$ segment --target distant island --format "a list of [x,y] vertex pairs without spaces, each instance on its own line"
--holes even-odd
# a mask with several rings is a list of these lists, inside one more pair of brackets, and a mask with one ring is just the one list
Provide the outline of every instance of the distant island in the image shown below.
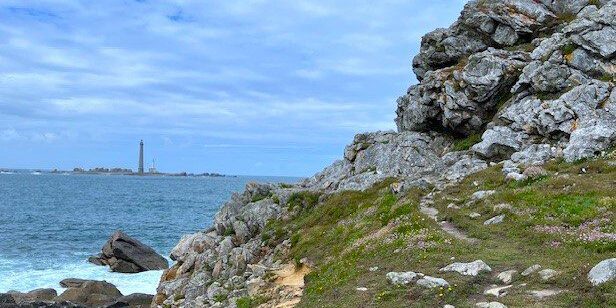
[[117,167],[113,168],[100,167],[92,168],[87,170],[78,166],[71,171],[64,171],[56,169],[52,169],[51,173],[58,174],[92,174],[115,175],[142,176],[166,176],[189,177],[227,177],[227,175],[216,173],[197,173],[199,174],[185,172],[169,173],[159,172],[156,168],[154,159],[152,162],[152,166],[146,171],[144,164],[144,142],[142,139],[139,144],[139,154],[138,169],[136,173],[131,169]]
[[186,172],[168,173],[155,171],[143,173],[139,173],[135,172],[131,169],[123,168],[113,168],[99,167],[88,169],[77,167],[72,170],[73,171],[68,171],[56,169],[51,170],[50,173],[55,174],[64,174],[68,173],[77,174],[103,174],[116,175],[139,176],[167,176],[190,177],[229,177],[231,176],[218,173],[212,173],[208,172],[202,173],[190,173]]

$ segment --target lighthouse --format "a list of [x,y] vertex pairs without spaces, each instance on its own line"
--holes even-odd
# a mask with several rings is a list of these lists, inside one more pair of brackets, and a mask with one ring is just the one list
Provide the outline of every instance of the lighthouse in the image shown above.
[[144,144],[142,139],[140,143],[139,154],[139,161],[138,174],[140,175],[144,175],[144,158],[143,154]]

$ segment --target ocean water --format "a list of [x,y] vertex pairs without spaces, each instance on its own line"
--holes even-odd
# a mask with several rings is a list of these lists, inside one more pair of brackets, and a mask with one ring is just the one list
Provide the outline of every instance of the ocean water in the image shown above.
[[152,271],[136,274],[122,274],[109,272],[108,268],[94,265],[86,261],[88,256],[98,253],[114,230],[121,229],[166,257],[182,235],[209,227],[218,208],[236,191],[242,191],[246,183],[251,181],[264,182],[297,182],[298,178],[266,177],[142,177],[93,175],[72,175],[16,173],[12,174],[0,174],[0,293],[11,290],[26,291],[38,288],[54,288],[61,292],[59,281],[65,278],[77,278],[103,280],[113,283],[125,294],[138,292],[154,294],[162,271]]

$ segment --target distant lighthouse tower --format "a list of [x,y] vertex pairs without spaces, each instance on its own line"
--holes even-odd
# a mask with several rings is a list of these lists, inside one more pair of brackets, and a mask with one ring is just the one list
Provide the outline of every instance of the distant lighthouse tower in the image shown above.
[[138,174],[140,175],[144,175],[144,158],[143,154],[144,144],[142,139],[140,143],[139,156],[139,161]]

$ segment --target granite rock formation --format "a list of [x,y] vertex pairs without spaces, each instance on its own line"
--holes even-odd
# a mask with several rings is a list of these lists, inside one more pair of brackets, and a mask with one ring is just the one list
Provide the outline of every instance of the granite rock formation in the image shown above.
[[[261,232],[270,220],[289,220],[295,212],[286,205],[294,193],[329,193],[345,190],[362,190],[387,178],[396,177],[400,183],[391,189],[397,193],[413,187],[444,187],[493,164],[501,163],[505,174],[522,175],[522,168],[541,164],[555,157],[571,161],[599,155],[616,144],[616,18],[616,1],[507,0],[487,1],[469,1],[457,22],[447,29],[437,29],[423,37],[419,54],[413,59],[413,69],[420,83],[412,86],[398,99],[397,118],[398,131],[378,132],[359,134],[345,150],[343,158],[312,177],[297,185],[250,184],[242,194],[235,194],[216,216],[213,227],[205,231],[183,237],[171,254],[175,264],[163,274],[152,306],[169,307],[234,307],[239,298],[267,293],[271,305],[297,300],[297,290],[277,282],[276,275],[285,265],[280,262],[291,245],[290,239],[273,248],[268,247]],[[476,144],[462,149],[456,145],[472,136],[481,136]],[[310,260],[302,260],[296,269],[297,274],[310,267]]]
[[110,238],[103,247],[102,251],[99,255],[90,257],[89,262],[98,265],[108,265],[113,272],[128,273],[137,273],[152,270],[162,270],[168,268],[168,261],[149,247],[119,230],[118,229]]

